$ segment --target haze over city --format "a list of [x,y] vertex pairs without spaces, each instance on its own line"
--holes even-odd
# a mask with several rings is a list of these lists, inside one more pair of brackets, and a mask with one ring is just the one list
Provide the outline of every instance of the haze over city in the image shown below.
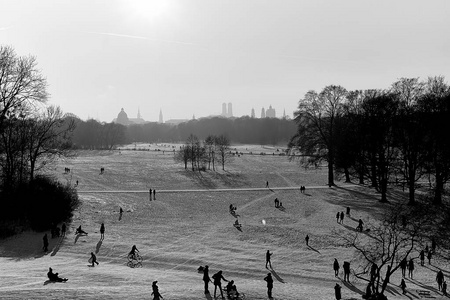
[[291,117],[301,97],[310,89],[320,90],[330,84],[341,85],[348,89],[388,88],[391,83],[401,77],[422,77],[448,74],[450,67],[450,41],[448,37],[450,5],[448,1],[300,1],[175,1],[9,1],[1,0],[0,5],[0,44],[13,46],[18,55],[36,55],[39,68],[47,78],[51,95],[49,103],[58,105],[66,112],[73,113],[83,119],[92,118],[111,123],[123,107],[130,117],[136,117],[139,108],[143,120],[157,121],[161,109],[165,119],[187,119],[221,114],[221,103],[233,103],[233,116],[250,115],[253,107],[258,118],[262,108],[274,107],[280,117],[284,111]]

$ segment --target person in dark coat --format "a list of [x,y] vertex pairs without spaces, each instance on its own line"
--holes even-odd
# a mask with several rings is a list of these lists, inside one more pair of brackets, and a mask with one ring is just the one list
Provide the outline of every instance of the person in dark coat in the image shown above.
[[215,299],[216,295],[217,288],[219,288],[221,295],[222,298],[224,298],[223,296],[223,292],[221,286],[221,279],[227,282],[229,281],[225,279],[222,274],[222,272],[221,270],[212,276],[214,285],[215,286],[214,293],[214,297]]
[[400,286],[402,290],[402,293],[405,294],[406,294],[406,284],[404,279],[402,278]]
[[442,292],[444,296],[447,296],[447,284],[445,280],[443,283],[442,290]]
[[406,275],[407,262],[407,258],[405,257],[400,263],[400,267],[402,272],[402,276],[405,277]]
[[48,272],[47,275],[48,279],[53,282],[64,282],[68,280],[67,278],[60,278],[58,275],[58,273],[53,273],[53,271],[51,267],[50,267]]
[[413,259],[410,259],[408,264],[409,278],[413,279],[414,264]]
[[150,294],[154,296],[153,300],[158,300],[163,299],[162,295],[159,293],[159,289],[157,285],[156,286],[157,282],[158,281],[154,281],[152,284],[152,294]]
[[341,298],[341,287],[340,285],[336,283],[335,288],[334,286],[335,292],[335,296],[336,300],[340,300]]
[[152,190],[150,187],[149,192],[149,200],[152,201]]
[[423,250],[421,250],[420,255],[420,263],[422,267],[424,265],[425,255],[425,251]]
[[267,288],[268,290],[267,289],[268,296],[271,300],[272,298],[273,281],[272,274],[270,273],[268,273],[266,277],[264,279],[267,283]]
[[266,255],[266,269],[268,264],[270,265],[270,268],[272,268],[271,263],[271,255],[274,254],[269,252],[271,251],[267,250]]
[[204,287],[205,291],[204,292],[205,294],[209,294],[208,283],[211,282],[212,282],[209,276],[209,267],[207,264],[203,269],[203,275]]
[[156,189],[153,189],[153,200],[156,200]]
[[436,277],[436,281],[438,284],[438,290],[441,291],[444,280],[444,275],[441,269],[437,274]]
[[431,266],[432,252],[431,251],[428,251],[427,256],[428,261]]
[[337,212],[336,217],[337,223],[340,223],[340,214],[341,213]]
[[344,281],[345,281],[349,282],[350,268],[350,262],[344,261],[343,265],[344,275]]
[[101,235],[101,240],[105,239],[104,238],[105,228],[104,223],[101,223],[100,231]]
[[94,264],[96,263],[98,266],[99,264],[97,261],[97,260],[96,256],[92,251],[91,253],[92,267],[96,266]]
[[333,265],[333,268],[335,273],[335,277],[338,277],[339,273],[339,270],[340,266],[337,259],[335,258]]
[[307,246],[309,246],[309,235],[306,235],[305,240]]
[[48,247],[49,245],[47,233],[43,236],[43,248],[44,252],[48,252]]
[[344,214],[343,210],[340,214],[340,223],[343,224],[344,216]]
[[77,235],[78,234],[82,234],[87,235],[88,233],[83,230],[82,231],[81,224],[76,230],[75,234]]

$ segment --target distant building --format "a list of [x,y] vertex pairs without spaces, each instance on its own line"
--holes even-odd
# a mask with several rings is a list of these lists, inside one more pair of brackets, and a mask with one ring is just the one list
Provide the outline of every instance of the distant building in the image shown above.
[[115,123],[116,123],[124,125],[129,125],[130,123],[130,122],[126,113],[123,108],[122,108],[117,117]]
[[261,118],[265,118],[266,116],[264,106],[261,111]]
[[252,108],[251,113],[251,118],[255,118],[255,112],[254,108]]
[[229,118],[233,117],[232,107],[232,103],[230,103],[232,102],[228,103],[228,110],[227,117]]
[[285,108],[283,111],[283,119],[286,119]]
[[227,108],[226,103],[222,103],[222,111],[221,116],[227,117],[225,116],[227,116]]
[[266,111],[266,117],[269,118],[275,118],[276,116],[275,108],[274,110],[271,105],[270,105],[268,109]]
[[163,118],[162,110],[160,108],[159,119],[159,123],[164,123]]
[[187,119],[170,119],[166,121],[165,120],[165,124],[173,125],[177,125],[181,123],[184,123],[190,121]]

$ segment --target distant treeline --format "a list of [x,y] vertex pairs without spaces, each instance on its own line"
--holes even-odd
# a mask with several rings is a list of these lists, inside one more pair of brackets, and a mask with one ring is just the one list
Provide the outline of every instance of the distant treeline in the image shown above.
[[232,118],[213,117],[209,118],[196,119],[176,125],[164,124],[153,122],[137,125],[124,126],[116,123],[101,123],[92,119],[86,121],[76,120],[77,125],[73,135],[73,147],[83,149],[113,149],[118,145],[136,142],[152,143],[157,142],[185,142],[191,134],[202,140],[211,135],[222,135],[227,136],[232,143],[241,143],[267,145],[286,145],[291,137],[296,133],[296,125],[294,121],[288,119],[266,118],[261,119],[248,117]]

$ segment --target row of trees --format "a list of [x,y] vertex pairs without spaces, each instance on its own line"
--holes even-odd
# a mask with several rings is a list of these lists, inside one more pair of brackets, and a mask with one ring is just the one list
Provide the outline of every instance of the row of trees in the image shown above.
[[[1,45],[0,50],[0,183],[1,222],[5,219],[26,220],[36,229],[43,223],[54,221],[65,220],[69,215],[73,206],[77,203],[76,195],[60,186],[56,181],[40,177],[40,182],[46,182],[48,187],[45,193],[39,194],[38,190],[42,188],[36,182],[36,173],[42,170],[57,157],[68,155],[71,147],[71,134],[75,127],[73,119],[64,117],[60,108],[53,106],[44,106],[48,97],[46,80],[37,68],[36,60],[33,56],[23,57],[18,56],[12,47]],[[54,211],[55,206],[49,204],[51,190],[59,195],[64,194],[68,195],[67,202],[62,199],[58,206],[64,205],[63,209],[54,214],[53,219],[49,218],[43,220],[38,218],[38,210]],[[40,210],[35,209],[36,204],[29,199],[36,200],[37,194],[41,195],[39,200]],[[51,225],[47,224],[43,227]]]
[[162,124],[153,122],[144,124],[124,126],[116,123],[101,123],[94,120],[83,121],[76,118],[77,125],[73,135],[73,143],[75,147],[87,149],[111,149],[118,145],[123,144],[137,142],[153,143],[154,142],[173,142],[186,141],[192,133],[200,139],[204,140],[210,135],[225,135],[235,143],[266,144],[274,145],[287,143],[289,139],[295,132],[295,124],[292,120],[271,118],[259,119],[247,117],[235,118],[230,118],[214,117],[212,118],[204,118],[190,121],[176,125]]
[[232,158],[232,154],[230,150],[230,141],[227,136],[223,135],[218,136],[212,135],[208,135],[205,140],[201,141],[197,136],[191,134],[184,145],[176,152],[174,157],[175,161],[183,163],[186,170],[190,162],[192,170],[205,170],[207,165],[208,170],[216,170],[216,163],[222,166],[222,170],[225,170],[225,165]]
[[321,92],[309,91],[299,103],[295,116],[297,131],[290,140],[288,146],[292,159],[299,159],[294,154],[300,153],[308,156],[301,157],[301,162],[306,166],[326,161],[328,165],[328,185],[334,185],[335,172],[344,174],[347,182],[356,177],[361,184],[368,180],[373,187],[380,191],[382,203],[387,201],[387,190],[389,185],[402,185],[408,187],[410,204],[415,204],[415,193],[419,180],[426,178],[432,183],[435,204],[441,203],[445,185],[450,177],[450,89],[443,77],[431,77],[422,82],[417,78],[403,78],[393,83],[389,89],[381,90],[348,91],[340,86],[327,86]]

